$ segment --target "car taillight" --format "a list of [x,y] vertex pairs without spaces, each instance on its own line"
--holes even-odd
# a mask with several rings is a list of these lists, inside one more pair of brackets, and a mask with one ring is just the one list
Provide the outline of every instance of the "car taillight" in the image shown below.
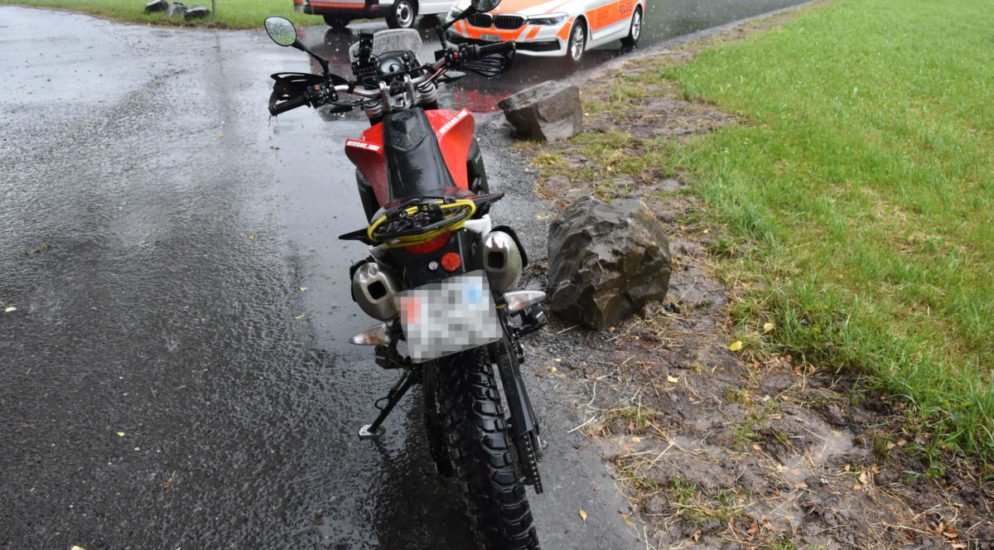
[[411,253],[420,254],[429,254],[437,251],[444,247],[449,241],[451,237],[451,233],[444,233],[444,234],[423,243],[406,247],[404,249]]

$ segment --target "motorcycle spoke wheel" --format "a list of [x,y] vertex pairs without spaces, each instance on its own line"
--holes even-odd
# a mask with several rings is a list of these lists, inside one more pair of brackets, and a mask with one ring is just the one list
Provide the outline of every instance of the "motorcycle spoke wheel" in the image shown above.
[[480,546],[489,550],[536,550],[540,548],[525,490],[524,481],[515,459],[514,444],[506,424],[494,372],[485,347],[438,360],[438,386],[440,410],[449,453],[473,530]]

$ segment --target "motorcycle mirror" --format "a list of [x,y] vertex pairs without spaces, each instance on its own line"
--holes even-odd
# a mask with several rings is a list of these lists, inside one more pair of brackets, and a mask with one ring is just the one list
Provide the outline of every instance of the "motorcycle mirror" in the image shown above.
[[443,48],[447,48],[446,31],[458,21],[466,18],[476,13],[484,13],[494,10],[500,4],[501,0],[472,0],[470,5],[457,16],[446,23],[437,27],[438,36]]
[[264,24],[269,37],[278,45],[286,47],[292,47],[306,53],[318,62],[322,68],[325,78],[330,81],[331,76],[328,61],[315,53],[303,45],[297,38],[297,34],[296,29],[292,22],[282,17],[271,16],[266,19]]
[[501,0],[472,0],[471,4],[475,11],[479,13],[484,13],[489,12],[497,8],[501,2]]
[[265,28],[270,38],[278,45],[285,47],[293,46],[297,40],[297,36],[295,27],[292,22],[282,17],[269,17],[264,21]]

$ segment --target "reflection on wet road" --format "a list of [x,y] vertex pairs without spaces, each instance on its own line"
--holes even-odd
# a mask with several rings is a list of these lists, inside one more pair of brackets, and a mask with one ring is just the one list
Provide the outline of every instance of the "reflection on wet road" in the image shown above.
[[[388,421],[388,435],[379,445],[357,441],[356,428],[374,415],[373,400],[385,394],[394,377],[375,368],[367,350],[346,346],[346,338],[372,323],[350,302],[347,266],[364,255],[363,246],[334,240],[336,235],[361,226],[363,218],[342,144],[366,125],[359,114],[331,123],[304,109],[271,120],[265,110],[271,72],[309,70],[306,56],[272,45],[262,32],[213,32],[125,26],[65,13],[2,6],[0,13],[0,98],[0,306],[17,308],[0,316],[0,547],[7,548],[291,548],[466,548],[470,539],[456,489],[440,484],[429,461],[416,400],[410,400]],[[553,438],[544,467],[546,494],[533,498],[540,535],[548,548],[622,548],[631,541],[616,513],[624,507],[598,458],[573,434]],[[488,110],[510,91],[555,74],[556,62],[522,59],[511,76],[491,81],[467,77],[442,100]],[[685,15],[658,19],[658,37],[749,14],[723,8],[710,18],[690,0],[664,2]],[[548,433],[566,434],[574,421],[566,404],[541,393],[537,403]],[[324,42],[326,51],[344,51],[349,37],[308,28],[307,41]],[[530,218],[528,197],[510,197],[508,217]],[[504,184],[500,162],[486,157],[497,190]],[[580,504],[591,514],[585,527],[576,523]],[[752,8],[778,7],[785,2],[756,0]]]

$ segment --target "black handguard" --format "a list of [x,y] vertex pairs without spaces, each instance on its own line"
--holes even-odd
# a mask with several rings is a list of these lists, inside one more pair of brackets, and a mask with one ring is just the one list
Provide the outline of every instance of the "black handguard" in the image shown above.
[[486,77],[493,77],[498,75],[506,69],[511,61],[515,47],[514,42],[502,42],[500,43],[481,46],[473,45],[464,45],[460,46],[456,60],[459,67],[476,73]]

